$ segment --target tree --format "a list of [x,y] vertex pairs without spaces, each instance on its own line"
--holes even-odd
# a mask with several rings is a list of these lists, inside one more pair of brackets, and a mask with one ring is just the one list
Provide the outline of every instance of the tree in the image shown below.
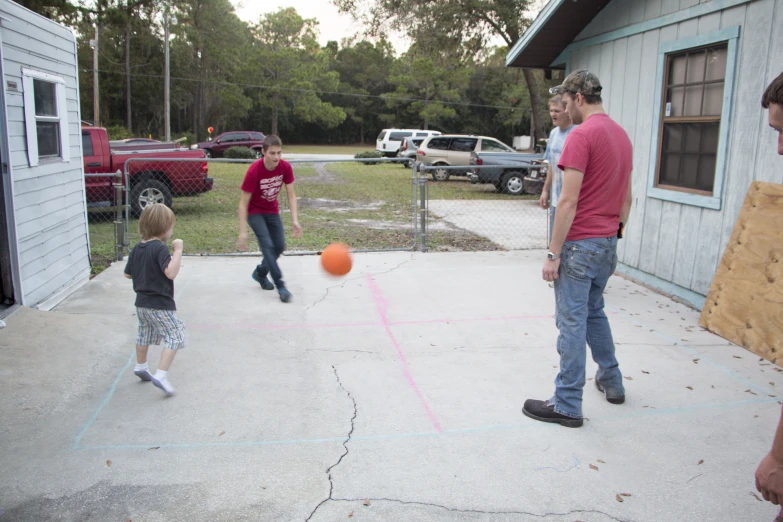
[[79,6],[75,5],[69,0],[14,0],[18,3],[28,9],[56,21],[66,23],[75,23],[78,16],[81,10]]
[[414,116],[415,126],[428,129],[431,122],[442,122],[454,118],[457,114],[453,104],[461,100],[464,87],[471,74],[471,69],[455,62],[452,53],[441,53],[425,52],[415,45],[401,59],[396,62],[389,80],[391,84],[396,86],[396,90],[386,95],[387,104],[391,107],[405,105],[408,113]]
[[358,125],[359,143],[365,143],[367,128],[372,125],[378,126],[378,114],[383,111],[384,104],[379,95],[390,92],[389,75],[394,59],[392,46],[387,40],[382,39],[375,44],[365,40],[354,43],[350,40],[344,40],[342,48],[338,50],[327,45],[327,49],[334,54],[332,69],[340,75],[339,91],[346,95],[329,97],[337,104],[342,105],[351,123]]
[[[350,13],[368,24],[373,34],[383,34],[387,25],[394,29],[404,31],[416,42],[446,43],[459,41],[461,46],[475,49],[477,55],[491,37],[501,37],[509,49],[518,40],[531,22],[525,15],[532,2],[528,0],[366,0],[369,5],[361,0],[331,0],[343,12]],[[538,83],[532,70],[523,68],[522,72],[529,94],[536,137],[545,136],[545,123]]]
[[329,70],[329,55],[321,49],[317,42],[316,27],[318,22],[313,19],[304,19],[292,8],[282,8],[277,11],[263,16],[258,25],[253,28],[255,43],[252,62],[256,83],[263,85],[263,89],[258,89],[255,96],[257,105],[270,111],[270,132],[278,135],[280,119],[295,116],[305,122],[317,122],[328,128],[334,128],[345,120],[346,114],[344,110],[322,100],[316,91],[335,91],[339,85],[339,74]]
[[175,0],[174,6],[177,10],[179,23],[174,29],[176,53],[176,67],[181,77],[190,79],[190,97],[192,102],[190,111],[191,127],[198,139],[205,138],[207,125],[220,129],[239,124],[246,115],[251,103],[250,99],[238,84],[246,82],[248,77],[246,66],[250,56],[251,37],[248,25],[237,17],[230,0]]

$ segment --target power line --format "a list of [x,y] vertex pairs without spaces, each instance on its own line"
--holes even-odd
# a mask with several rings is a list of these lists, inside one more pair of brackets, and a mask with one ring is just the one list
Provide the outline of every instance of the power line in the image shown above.
[[[369,98],[384,99],[393,98],[394,100],[414,102],[427,102],[458,106],[487,108],[531,112],[532,109],[523,107],[505,106],[455,102],[436,100],[428,100],[420,98],[390,96],[353,93],[338,91],[330,91],[315,89],[305,89],[273,87],[264,85],[234,82],[228,82],[213,80],[202,80],[198,79],[172,76],[170,79],[191,82],[199,82],[216,85],[235,86],[262,89],[275,89],[287,92],[315,93],[319,94],[338,95],[361,98]],[[136,73],[132,73],[130,77],[135,77],[156,78],[161,79],[165,76],[159,75]],[[99,73],[110,74],[125,75],[125,71],[99,71]],[[82,69],[81,72],[88,73],[94,73],[93,69]]]

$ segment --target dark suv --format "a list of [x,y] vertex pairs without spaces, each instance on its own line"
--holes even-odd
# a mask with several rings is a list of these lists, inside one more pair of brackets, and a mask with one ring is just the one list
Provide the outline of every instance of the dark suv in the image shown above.
[[258,158],[262,157],[262,146],[265,136],[263,133],[254,131],[234,131],[220,134],[214,140],[197,143],[198,148],[204,149],[206,156],[218,158],[223,157],[224,153],[228,148],[237,146],[242,147],[247,147],[253,150]]

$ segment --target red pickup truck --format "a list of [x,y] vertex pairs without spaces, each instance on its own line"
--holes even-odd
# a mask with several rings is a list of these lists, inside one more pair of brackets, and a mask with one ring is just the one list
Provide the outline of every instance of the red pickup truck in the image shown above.
[[[112,176],[119,170],[124,173],[126,161],[133,159],[129,164],[130,202],[132,213],[137,217],[148,203],[164,203],[171,208],[173,196],[191,196],[210,191],[213,186],[213,178],[208,177],[208,162],[189,161],[185,162],[167,161],[186,158],[195,159],[206,157],[203,150],[179,148],[148,150],[111,149],[106,129],[97,127],[82,127],[82,140],[84,164],[85,179],[86,193],[88,206],[100,206],[113,201]],[[150,161],[137,161],[148,157]],[[151,158],[166,158],[166,160],[156,160]],[[105,174],[105,176],[95,176],[95,174]]]

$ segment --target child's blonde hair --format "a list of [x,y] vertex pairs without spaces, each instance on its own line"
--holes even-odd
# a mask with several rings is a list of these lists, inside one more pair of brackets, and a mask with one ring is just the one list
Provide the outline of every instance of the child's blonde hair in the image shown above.
[[177,219],[171,209],[164,204],[156,203],[146,205],[141,215],[139,221],[139,232],[143,240],[147,240],[161,237],[172,228]]

